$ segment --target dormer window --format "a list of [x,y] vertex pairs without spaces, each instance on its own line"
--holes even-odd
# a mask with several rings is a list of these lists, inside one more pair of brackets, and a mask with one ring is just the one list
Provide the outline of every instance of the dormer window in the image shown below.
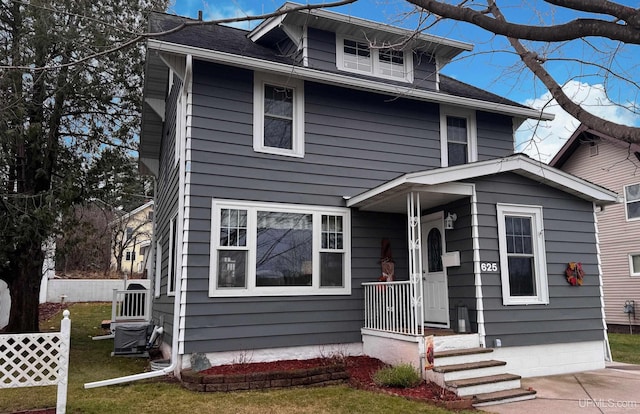
[[336,42],[337,48],[336,53],[338,69],[351,72],[365,74],[390,79],[412,82],[413,78],[411,53],[408,53],[402,50],[397,50],[386,48],[372,48],[368,42],[340,37],[338,37]]

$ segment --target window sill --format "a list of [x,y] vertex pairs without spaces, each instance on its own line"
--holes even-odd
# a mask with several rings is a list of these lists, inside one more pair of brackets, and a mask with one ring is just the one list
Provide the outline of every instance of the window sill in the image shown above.
[[293,287],[291,289],[281,288],[265,290],[229,289],[217,289],[209,292],[209,297],[269,297],[292,296],[317,296],[346,295],[351,295],[351,288],[334,288],[312,289],[305,290]]

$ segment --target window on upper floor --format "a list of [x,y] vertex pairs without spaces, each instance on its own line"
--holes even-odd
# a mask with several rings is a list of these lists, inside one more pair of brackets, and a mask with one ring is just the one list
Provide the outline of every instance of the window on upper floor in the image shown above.
[[497,218],[499,241],[500,261],[503,301],[503,305],[548,304],[549,300],[543,222],[542,207],[518,205],[497,204]]
[[389,79],[413,82],[413,65],[412,54],[403,50],[398,50],[387,48],[372,48],[368,42],[359,40],[346,38],[338,36],[336,43],[336,60],[338,69],[358,73],[366,74]]
[[130,240],[133,236],[133,228],[131,227],[126,227],[126,240]]
[[632,184],[624,187],[625,202],[626,210],[626,216],[627,220],[635,220],[640,218],[640,184]]
[[304,157],[304,84],[301,80],[280,76],[274,76],[256,73],[254,77],[254,121],[253,130],[255,151],[288,156]]
[[348,209],[327,207],[306,206],[219,200],[213,200],[213,215],[210,291],[210,296],[264,296],[295,295],[350,294],[350,217]]
[[440,126],[441,136],[441,163],[443,167],[459,165],[477,161],[477,148],[476,129],[475,112],[470,110],[466,110],[441,106]]
[[135,261],[136,255],[136,253],[131,251],[126,251],[126,255],[125,260],[128,261]]
[[633,253],[628,255],[629,259],[630,276],[640,276],[640,253]]

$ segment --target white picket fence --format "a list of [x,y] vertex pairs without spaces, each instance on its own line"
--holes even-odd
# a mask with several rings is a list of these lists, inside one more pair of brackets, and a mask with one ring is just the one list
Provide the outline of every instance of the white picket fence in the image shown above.
[[62,414],[66,413],[66,408],[68,381],[71,322],[69,318],[70,312],[66,309],[63,313],[60,332],[25,334],[6,334],[0,335],[0,372],[2,376],[0,383],[0,389],[5,388],[44,386],[57,385],[57,395],[56,414]]

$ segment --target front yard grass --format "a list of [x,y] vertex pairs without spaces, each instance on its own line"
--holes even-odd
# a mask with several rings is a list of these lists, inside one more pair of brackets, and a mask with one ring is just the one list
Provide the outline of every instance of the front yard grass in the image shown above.
[[640,364],[640,335],[636,335],[613,333],[609,333],[609,339],[613,360],[617,362],[622,362],[634,364]]
[[[90,389],[83,389],[84,383],[144,372],[148,367],[148,359],[113,357],[109,356],[113,348],[113,340],[92,341],[92,337],[103,333],[100,327],[101,320],[110,318],[111,304],[70,304],[72,327],[67,413],[91,413],[110,414],[177,413],[181,412],[190,414],[205,413],[322,413],[447,413],[452,412],[421,402],[410,401],[402,398],[353,389],[347,386],[335,386],[319,388],[299,388],[287,390],[272,390],[264,392],[199,393],[186,390],[179,383],[160,379],[140,381],[128,384]],[[0,413],[51,407],[56,405],[56,386],[0,390]],[[58,313],[49,321],[40,326],[44,330],[58,330],[62,313]]]

